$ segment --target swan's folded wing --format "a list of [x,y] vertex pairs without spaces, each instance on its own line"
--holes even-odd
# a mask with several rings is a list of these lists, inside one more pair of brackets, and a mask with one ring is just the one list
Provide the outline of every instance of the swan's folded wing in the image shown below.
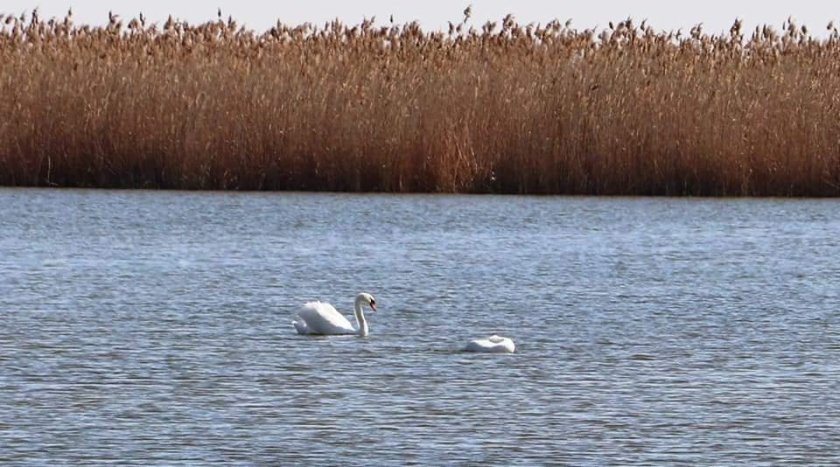
[[305,319],[308,317],[313,317],[318,316],[325,317],[335,315],[341,316],[335,308],[330,303],[318,301],[312,301],[304,304],[301,308],[298,314]]
[[329,334],[354,333],[355,331],[351,323],[330,304],[325,302],[316,301],[305,303],[298,313],[299,318],[305,322],[309,334]]

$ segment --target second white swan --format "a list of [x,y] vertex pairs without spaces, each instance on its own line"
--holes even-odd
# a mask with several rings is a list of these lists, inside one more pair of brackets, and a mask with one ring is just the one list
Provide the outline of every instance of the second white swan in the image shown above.
[[494,335],[484,339],[477,339],[470,341],[464,350],[468,352],[493,353],[515,353],[515,345],[512,339],[505,337],[501,337],[497,335]]
[[350,322],[329,303],[317,301],[305,303],[298,313],[298,320],[292,322],[299,334],[306,335],[340,335],[355,334],[365,338],[369,333],[369,327],[364,314],[363,305],[370,306],[372,311],[376,312],[376,303],[374,298],[371,294],[362,292],[356,296],[354,307],[354,313],[358,327],[354,328]]

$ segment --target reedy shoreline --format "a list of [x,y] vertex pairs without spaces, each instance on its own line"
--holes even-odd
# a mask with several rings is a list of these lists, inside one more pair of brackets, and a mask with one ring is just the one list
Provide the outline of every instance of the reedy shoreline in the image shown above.
[[72,17],[48,20],[4,16],[0,38],[0,185],[139,188],[638,195],[753,196],[840,196],[840,36],[832,24],[825,39],[812,37],[805,28],[787,22],[782,33],[767,26],[745,34],[737,21],[728,35],[708,35],[698,26],[684,36],[625,20],[603,31],[576,30],[556,21],[543,25],[519,25],[510,16],[497,23],[473,26],[467,19],[444,32],[424,32],[416,23],[382,26],[370,21],[350,26],[335,22],[319,27],[278,25],[262,33],[245,30],[229,18],[193,26],[172,20],[163,25],[146,24],[141,17],[125,22],[114,15],[106,26],[73,25]]

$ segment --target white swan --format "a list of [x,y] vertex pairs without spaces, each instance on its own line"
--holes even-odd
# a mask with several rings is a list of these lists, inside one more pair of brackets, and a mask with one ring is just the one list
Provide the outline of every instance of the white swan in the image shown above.
[[375,313],[376,305],[374,297],[367,293],[359,293],[355,299],[354,312],[359,329],[354,328],[348,320],[329,303],[317,301],[306,303],[298,313],[298,320],[292,322],[298,333],[304,335],[339,335],[356,334],[363,337],[368,335],[369,331],[362,306],[367,304]]
[[478,339],[470,341],[464,350],[468,352],[495,353],[515,353],[515,345],[512,339],[495,335],[494,335],[484,339]]

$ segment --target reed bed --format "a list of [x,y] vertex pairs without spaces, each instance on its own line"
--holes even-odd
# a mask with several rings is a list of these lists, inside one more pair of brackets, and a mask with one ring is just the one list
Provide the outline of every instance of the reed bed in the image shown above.
[[199,189],[534,193],[538,194],[838,196],[840,189],[840,38],[833,24],[821,39],[788,20],[779,31],[767,26],[744,33],[738,20],[727,35],[706,34],[699,25],[688,32],[659,31],[628,19],[601,31],[577,30],[561,22],[521,25],[509,16],[495,23],[472,25],[467,10],[464,20],[441,31],[423,31],[417,23],[379,25],[371,19],[352,26],[335,21],[321,26],[280,24],[262,33],[242,28],[231,17],[193,26],[170,18],[165,24],[148,24],[143,16],[125,21],[114,15],[102,26],[74,25],[71,15],[46,21],[35,16],[0,16],[0,184],[18,186],[132,187]]

